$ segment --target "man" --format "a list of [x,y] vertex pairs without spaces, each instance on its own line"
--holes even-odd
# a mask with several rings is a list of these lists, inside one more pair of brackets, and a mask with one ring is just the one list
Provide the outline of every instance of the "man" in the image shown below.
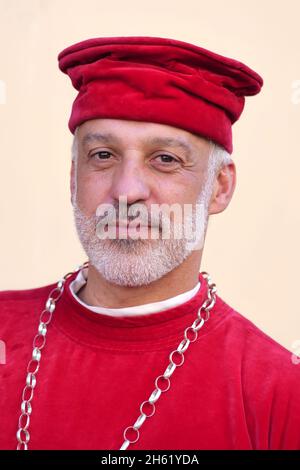
[[1,292],[1,339],[6,345],[7,364],[1,366],[1,404],[0,447],[4,449],[128,449],[300,449],[300,401],[299,397],[300,371],[292,361],[290,353],[216,295],[216,286],[205,272],[199,272],[209,216],[223,211],[231,201],[236,181],[235,165],[231,158],[232,148],[231,126],[240,117],[246,96],[257,94],[263,83],[261,77],[247,66],[194,45],[172,39],[145,37],[91,38],[69,47],[58,55],[60,69],[69,76],[78,93],[73,105],[69,127],[74,136],[72,151],[71,196],[76,227],[89,261],[57,282],[36,289]]

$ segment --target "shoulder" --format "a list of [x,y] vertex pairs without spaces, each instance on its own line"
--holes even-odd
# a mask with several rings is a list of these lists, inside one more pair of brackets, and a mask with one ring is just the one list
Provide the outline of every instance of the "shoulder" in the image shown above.
[[270,387],[281,386],[287,391],[287,384],[300,386],[300,359],[266,332],[245,316],[230,306],[219,297],[220,304],[231,314],[227,316],[228,320],[225,324],[225,335],[232,351],[235,351],[239,356],[241,371],[241,375],[248,384],[250,389],[256,385],[260,384],[262,388],[266,387],[270,384]]
[[[225,311],[224,321],[220,323],[216,340],[221,341],[218,345],[218,354],[219,368],[225,372],[225,381],[238,390],[238,396],[242,403],[248,431],[255,449],[300,449],[300,443],[299,427],[300,423],[300,397],[299,393],[300,379],[300,362],[299,358],[246,317],[218,297],[218,302],[221,314]],[[231,400],[235,400],[232,392]],[[218,316],[219,309],[215,309]]]
[[0,330],[1,332],[5,331],[5,328],[18,324],[20,319],[22,319],[22,325],[24,326],[33,319],[35,319],[37,314],[44,306],[48,296],[51,291],[56,285],[56,283],[51,283],[51,284],[29,289],[7,290],[0,291]]
[[228,322],[228,327],[237,342],[243,344],[246,348],[246,346],[254,353],[260,354],[263,350],[267,355],[270,354],[273,358],[284,359],[292,354],[288,349],[273,338],[265,331],[248,318],[246,313],[241,313],[227,303],[220,297],[218,296],[217,304],[222,311],[226,311],[227,315],[226,315]]
[[234,353],[237,357],[238,377],[248,429],[257,448],[282,449],[300,449],[300,443],[299,427],[300,423],[300,397],[299,393],[300,379],[300,361],[298,357],[287,349],[245,316],[231,308],[227,329],[228,335],[231,339],[231,348],[233,352],[230,360],[234,361]]
[[30,289],[6,290],[0,291],[0,309],[2,310],[6,307],[12,307],[21,304],[28,303],[37,302],[41,299],[45,299],[45,295],[49,295],[50,291],[56,286],[56,283],[52,283],[50,284]]
[[23,358],[28,357],[31,353],[31,349],[32,339],[35,335],[37,331],[37,327],[41,314],[45,307],[48,296],[51,291],[56,285],[56,283],[51,284],[29,289],[7,290],[0,292],[0,340],[5,344],[6,354],[9,360],[11,366],[15,365]]
[[56,283],[29,289],[7,290],[0,291],[0,303],[4,304],[7,302],[29,301],[33,299],[36,299],[42,296],[51,289],[52,285],[54,288]]

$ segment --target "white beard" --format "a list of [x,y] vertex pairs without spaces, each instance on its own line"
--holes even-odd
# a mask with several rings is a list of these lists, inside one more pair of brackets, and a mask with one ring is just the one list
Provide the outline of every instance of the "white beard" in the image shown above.
[[[170,223],[171,236],[167,239],[161,238],[161,231],[158,239],[128,239],[100,239],[95,228],[101,219],[95,215],[88,217],[79,208],[76,200],[73,200],[73,211],[77,233],[90,262],[95,268],[108,282],[123,286],[133,287],[147,285],[159,279],[180,265],[191,253],[195,249],[203,248],[208,221],[208,206],[210,193],[207,183],[196,200],[196,204],[201,204],[201,213],[197,212],[194,205],[191,214],[176,227],[176,223]],[[154,226],[159,226],[161,230],[166,219],[163,213],[159,219],[153,219],[151,214],[151,221]],[[185,235],[178,239],[174,234],[178,229],[183,230],[183,226],[186,231],[188,227],[191,232],[180,232]],[[193,238],[185,238],[186,233],[193,234]]]

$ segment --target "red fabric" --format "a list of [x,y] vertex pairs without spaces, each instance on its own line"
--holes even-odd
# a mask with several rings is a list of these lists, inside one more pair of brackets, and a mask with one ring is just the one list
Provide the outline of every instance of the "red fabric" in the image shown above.
[[[30,425],[30,449],[119,449],[123,442],[123,432],[127,426],[133,425],[139,414],[140,404],[149,397],[154,388],[155,378],[164,372],[171,351],[176,348],[183,337],[183,330],[194,320],[198,307],[206,297],[206,282],[200,274],[201,289],[193,298],[180,306],[160,313],[121,319],[91,312],[73,298],[68,287],[75,274],[68,279],[64,293],[59,302],[47,334],[47,342],[43,351],[32,404],[33,408]],[[171,379],[171,388],[161,395],[156,405],[156,413],[142,424],[140,440],[127,449],[300,449],[300,365],[294,365],[291,360],[291,353],[268,336],[218,297],[210,318],[199,332],[199,337],[186,351],[184,364],[176,369]],[[32,341],[37,329],[38,319],[53,284],[35,289],[20,291],[8,291],[0,293],[0,337],[7,344],[7,365],[0,365],[0,449],[14,449],[16,445],[16,434],[22,391],[25,381],[27,364],[31,356]]]
[[60,70],[69,75],[73,85],[79,92],[73,104],[69,124],[72,134],[83,121],[98,118],[113,118],[160,123],[174,126],[210,139],[222,146],[230,153],[232,152],[232,135],[231,126],[239,117],[244,107],[245,96],[254,95],[260,91],[263,81],[259,75],[241,62],[220,55],[192,44],[173,39],[153,37],[127,37],[104,37],[85,40],[68,47],[59,53],[58,58]]

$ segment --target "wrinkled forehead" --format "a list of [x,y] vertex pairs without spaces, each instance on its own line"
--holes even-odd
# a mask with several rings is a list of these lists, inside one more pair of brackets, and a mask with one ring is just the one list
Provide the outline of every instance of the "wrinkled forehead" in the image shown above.
[[102,144],[106,145],[113,144],[121,146],[131,145],[160,146],[164,147],[177,148],[186,154],[190,154],[196,151],[202,150],[205,151],[212,146],[211,140],[204,137],[173,126],[157,123],[136,121],[112,119],[95,119],[86,121],[76,128],[74,136],[78,138],[80,145],[83,149],[96,144]]

